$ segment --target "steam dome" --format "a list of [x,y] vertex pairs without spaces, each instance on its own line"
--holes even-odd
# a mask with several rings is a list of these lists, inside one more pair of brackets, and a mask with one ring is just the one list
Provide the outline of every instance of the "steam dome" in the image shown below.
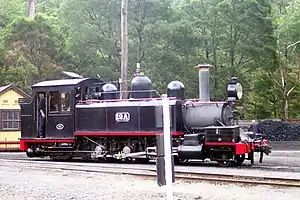
[[152,96],[152,91],[151,91],[153,87],[151,79],[148,77],[143,75],[139,75],[135,77],[134,77],[131,82],[132,98],[151,98]]
[[113,84],[109,83],[106,84],[102,86],[102,92],[103,90],[102,94],[103,100],[112,99],[117,99],[118,97],[118,91],[117,87]]
[[185,98],[184,96],[184,92],[185,88],[183,83],[179,81],[173,81],[169,83],[167,87],[167,96],[170,97],[177,97],[175,98],[183,100]]

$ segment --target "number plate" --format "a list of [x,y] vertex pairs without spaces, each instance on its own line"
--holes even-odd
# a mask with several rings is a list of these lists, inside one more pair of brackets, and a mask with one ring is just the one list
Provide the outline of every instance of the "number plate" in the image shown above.
[[130,114],[127,112],[117,112],[115,115],[115,121],[118,122],[126,122],[130,121]]

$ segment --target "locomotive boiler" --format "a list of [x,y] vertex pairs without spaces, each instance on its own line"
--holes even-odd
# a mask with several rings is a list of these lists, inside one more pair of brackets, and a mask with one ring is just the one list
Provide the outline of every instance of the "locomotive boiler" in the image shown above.
[[[153,88],[151,79],[143,74],[138,68],[135,76],[131,81],[131,91],[119,92],[118,85],[95,78],[83,78],[78,75],[65,79],[39,82],[32,86],[33,97],[18,100],[21,107],[21,130],[20,149],[26,152],[28,157],[43,157],[48,156],[54,159],[71,159],[75,157],[80,157],[87,160],[92,159],[138,161],[147,162],[151,159],[155,159],[157,155],[157,137],[163,133],[163,117],[162,98]],[[229,166],[235,164],[242,164],[246,158],[254,162],[254,152],[260,152],[262,157],[263,153],[269,154],[271,149],[266,140],[253,139],[245,134],[235,123],[233,112],[235,102],[242,98],[242,87],[234,76],[227,87],[228,97],[226,101],[210,101],[210,65],[199,65],[199,99],[185,99],[185,85],[179,81],[172,81],[167,85],[166,92],[169,99],[170,111],[170,124],[172,143],[172,153],[177,162],[184,162],[195,159],[216,161],[220,166]],[[44,110],[39,107],[39,103],[43,98],[46,102]],[[45,113],[41,117],[40,112]]]

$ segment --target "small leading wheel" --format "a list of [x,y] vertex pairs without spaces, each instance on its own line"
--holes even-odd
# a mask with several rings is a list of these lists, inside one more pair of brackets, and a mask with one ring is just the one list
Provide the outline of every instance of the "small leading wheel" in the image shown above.
[[221,159],[223,160],[219,160],[217,161],[219,165],[219,166],[224,167],[228,167],[234,164],[234,163],[235,162],[230,159],[233,158],[234,154],[231,148],[227,147],[222,147],[221,149],[220,147],[220,152],[222,152],[221,155]]

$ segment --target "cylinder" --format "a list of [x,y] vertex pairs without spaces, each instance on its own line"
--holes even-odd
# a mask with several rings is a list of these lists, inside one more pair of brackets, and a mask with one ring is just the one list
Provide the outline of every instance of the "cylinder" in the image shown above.
[[202,101],[210,101],[210,71],[209,71],[212,66],[207,64],[201,64],[197,66],[197,67],[199,71],[199,99]]
[[202,145],[192,146],[188,146],[182,145],[178,147],[178,156],[183,159],[201,159],[205,158],[204,154],[203,156]]

